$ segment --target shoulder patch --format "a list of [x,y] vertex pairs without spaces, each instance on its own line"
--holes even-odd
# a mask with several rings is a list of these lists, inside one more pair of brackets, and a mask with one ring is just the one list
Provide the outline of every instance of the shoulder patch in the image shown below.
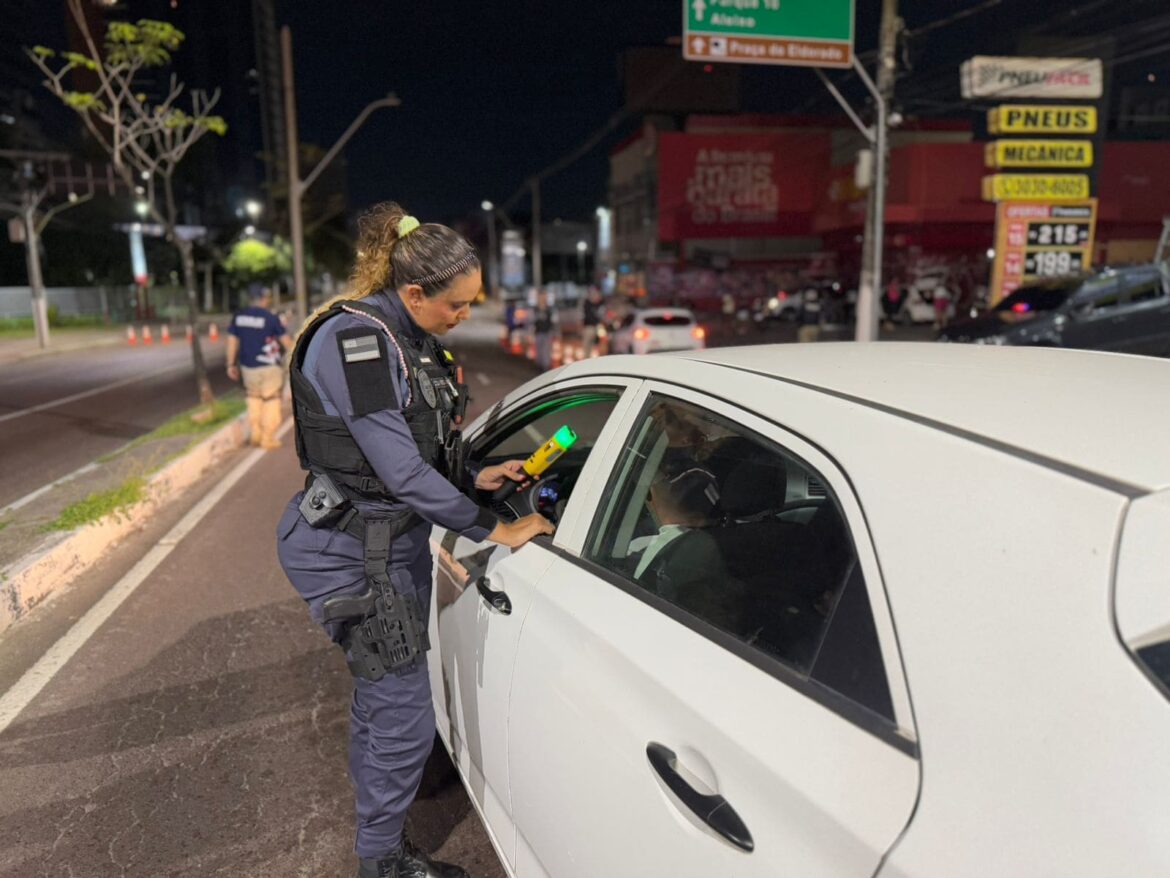
[[394,378],[387,352],[387,340],[382,334],[370,331],[369,327],[357,327],[337,332],[337,339],[350,400],[351,410],[355,418],[381,411],[399,408]]
[[344,362],[351,363],[380,359],[382,355],[381,349],[378,343],[378,335],[373,333],[353,337],[341,338],[341,346]]

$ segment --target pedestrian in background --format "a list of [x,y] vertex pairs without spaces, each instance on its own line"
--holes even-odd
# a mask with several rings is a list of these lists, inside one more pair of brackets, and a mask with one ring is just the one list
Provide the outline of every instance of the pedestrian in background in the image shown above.
[[290,501],[277,526],[277,554],[287,577],[309,606],[310,615],[345,652],[354,683],[350,712],[349,771],[356,795],[358,878],[468,878],[463,868],[431,861],[404,838],[405,813],[415,798],[435,736],[435,720],[426,657],[433,570],[430,537],[433,523],[478,543],[486,539],[516,549],[538,534],[552,534],[553,525],[537,513],[506,523],[479,501],[479,495],[525,479],[520,459],[482,467],[463,463],[459,424],[469,397],[454,358],[439,339],[467,319],[482,282],[479,259],[470,243],[447,225],[421,224],[394,203],[376,206],[361,219],[357,263],[347,292],[319,308],[304,325],[290,360],[299,461],[312,482]]
[[547,371],[551,366],[553,338],[559,323],[555,308],[550,302],[550,297],[546,290],[542,289],[537,292],[536,303],[533,313],[533,331],[536,356],[536,364],[541,371]]
[[583,304],[582,319],[582,329],[584,353],[585,358],[591,357],[595,346],[599,340],[599,328],[602,318],[602,312],[604,304],[601,292],[596,286],[591,286]]
[[281,421],[281,398],[284,381],[284,370],[282,366],[282,352],[291,350],[292,342],[285,325],[271,310],[272,296],[270,288],[254,284],[249,290],[251,304],[234,314],[228,328],[226,353],[227,373],[233,382],[242,379],[246,398],[251,444],[267,449],[281,447],[276,435]]
[[804,291],[798,317],[798,341],[802,343],[818,341],[821,327],[822,307],[819,294],[816,289],[810,288]]

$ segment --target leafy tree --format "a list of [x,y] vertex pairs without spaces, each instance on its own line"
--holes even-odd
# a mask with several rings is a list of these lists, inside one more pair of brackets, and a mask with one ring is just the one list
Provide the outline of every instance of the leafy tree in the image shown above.
[[221,264],[236,286],[245,286],[253,282],[270,283],[287,276],[291,269],[291,254],[289,246],[283,239],[276,237],[272,245],[256,238],[245,238],[237,241]]
[[[44,86],[56,97],[78,113],[96,143],[106,152],[115,170],[132,191],[141,186],[149,216],[163,228],[166,238],[178,252],[187,294],[189,322],[195,323],[198,303],[193,249],[194,241],[180,233],[174,183],[174,173],[193,145],[208,133],[224,136],[228,127],[221,116],[211,115],[220,95],[191,89],[188,101],[184,101],[186,87],[172,74],[168,88],[160,100],[151,100],[142,81],[144,73],[168,65],[186,37],[167,21],[141,20],[136,23],[114,21],[109,23],[101,50],[90,31],[79,0],[68,0],[67,5],[84,39],[85,52],[58,52],[40,45],[26,52],[45,76]],[[192,348],[194,369],[200,400],[208,404],[214,399],[197,335]],[[84,72],[98,84],[94,91],[76,91],[70,85],[74,72]]]

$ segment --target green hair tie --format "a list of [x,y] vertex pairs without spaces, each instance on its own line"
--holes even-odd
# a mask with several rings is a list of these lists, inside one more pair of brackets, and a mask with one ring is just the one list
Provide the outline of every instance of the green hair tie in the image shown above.
[[405,237],[415,230],[419,228],[420,222],[413,216],[407,215],[400,220],[397,226],[397,234],[400,239]]

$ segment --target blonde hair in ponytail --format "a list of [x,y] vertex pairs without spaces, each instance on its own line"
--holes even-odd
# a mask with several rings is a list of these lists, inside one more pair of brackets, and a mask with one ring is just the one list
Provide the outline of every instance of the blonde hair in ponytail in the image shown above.
[[313,322],[338,302],[359,300],[379,291],[386,286],[391,274],[390,254],[398,240],[398,225],[406,214],[405,210],[395,202],[385,202],[370,209],[358,220],[359,234],[355,263],[346,291],[324,302],[311,313],[297,334],[297,340]]

